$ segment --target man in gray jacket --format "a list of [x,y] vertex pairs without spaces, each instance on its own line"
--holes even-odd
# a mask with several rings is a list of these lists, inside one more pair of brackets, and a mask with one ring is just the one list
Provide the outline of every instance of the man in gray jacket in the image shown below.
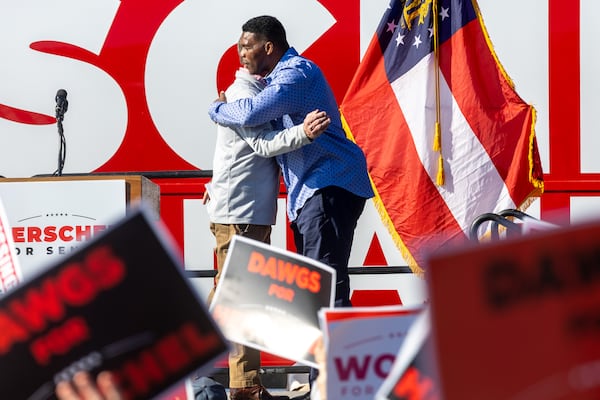
[[[233,129],[218,125],[216,145],[213,162],[213,179],[207,187],[204,198],[210,218],[210,229],[216,239],[217,274],[214,285],[209,295],[209,304],[214,294],[232,237],[239,235],[270,244],[271,226],[275,224],[279,189],[279,166],[273,157],[309,144],[329,126],[330,120],[325,112],[313,111],[306,116],[304,123],[282,131],[274,131],[269,123],[258,127]],[[287,399],[287,396],[271,396],[262,385],[259,377],[260,361],[260,352],[256,349],[233,343],[229,358],[230,396],[233,400],[256,399]],[[227,90],[225,94],[228,100],[235,100],[254,96],[264,88],[264,82],[241,67],[236,73],[235,81]]]

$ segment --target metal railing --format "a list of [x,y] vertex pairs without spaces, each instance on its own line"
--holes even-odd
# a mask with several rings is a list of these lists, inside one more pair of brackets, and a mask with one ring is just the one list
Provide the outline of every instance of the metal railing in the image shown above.
[[492,240],[498,240],[501,236],[501,229],[504,228],[506,238],[508,238],[522,235],[522,224],[515,223],[513,219],[518,219],[524,221],[528,219],[533,220],[537,220],[537,219],[528,214],[516,209],[506,209],[496,213],[486,213],[482,214],[475,219],[470,226],[469,235],[470,240],[477,242],[481,239],[479,229],[486,223],[490,222],[490,234]]

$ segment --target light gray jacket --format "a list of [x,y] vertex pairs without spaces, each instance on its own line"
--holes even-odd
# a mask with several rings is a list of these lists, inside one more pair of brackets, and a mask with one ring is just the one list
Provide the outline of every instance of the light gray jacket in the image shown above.
[[[217,124],[217,138],[213,161],[213,175],[211,183],[207,187],[210,198],[207,208],[211,222],[225,224],[242,224],[271,225],[275,223],[277,207],[277,197],[279,190],[279,167],[273,157],[298,148],[311,142],[304,133],[302,124],[283,131],[274,131],[269,123],[259,127],[231,129]],[[244,69],[236,71],[235,81],[226,91],[227,101],[254,96],[264,88],[264,84]]]

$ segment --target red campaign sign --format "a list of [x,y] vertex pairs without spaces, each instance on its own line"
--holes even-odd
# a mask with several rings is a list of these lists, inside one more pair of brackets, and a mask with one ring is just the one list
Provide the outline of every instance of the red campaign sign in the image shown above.
[[322,336],[317,313],[322,307],[333,307],[335,284],[335,270],[327,265],[300,255],[240,236],[234,236],[225,263],[214,298],[211,303],[211,313],[228,339],[263,351],[318,368],[313,351],[314,343]]
[[9,293],[0,300],[0,384],[3,398],[40,400],[54,398],[55,382],[70,378],[78,370],[98,371],[110,370],[115,373],[128,399],[148,399],[180,381],[191,373],[212,362],[227,351],[228,346],[208,312],[183,275],[180,263],[157,227],[152,224],[144,212],[138,211],[113,225],[111,229]]
[[504,240],[433,257],[429,261],[429,283],[432,317],[432,332],[435,343],[441,390],[445,400],[464,399],[563,400],[600,398],[600,381],[597,374],[600,369],[600,259],[600,225],[596,223],[537,233],[515,239]]

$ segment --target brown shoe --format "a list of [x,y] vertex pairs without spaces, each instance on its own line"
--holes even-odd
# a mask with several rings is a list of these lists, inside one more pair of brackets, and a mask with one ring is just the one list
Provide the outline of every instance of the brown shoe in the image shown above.
[[233,400],[289,400],[289,396],[274,396],[269,393],[264,387],[257,385],[252,387],[244,388],[230,388],[230,399]]

